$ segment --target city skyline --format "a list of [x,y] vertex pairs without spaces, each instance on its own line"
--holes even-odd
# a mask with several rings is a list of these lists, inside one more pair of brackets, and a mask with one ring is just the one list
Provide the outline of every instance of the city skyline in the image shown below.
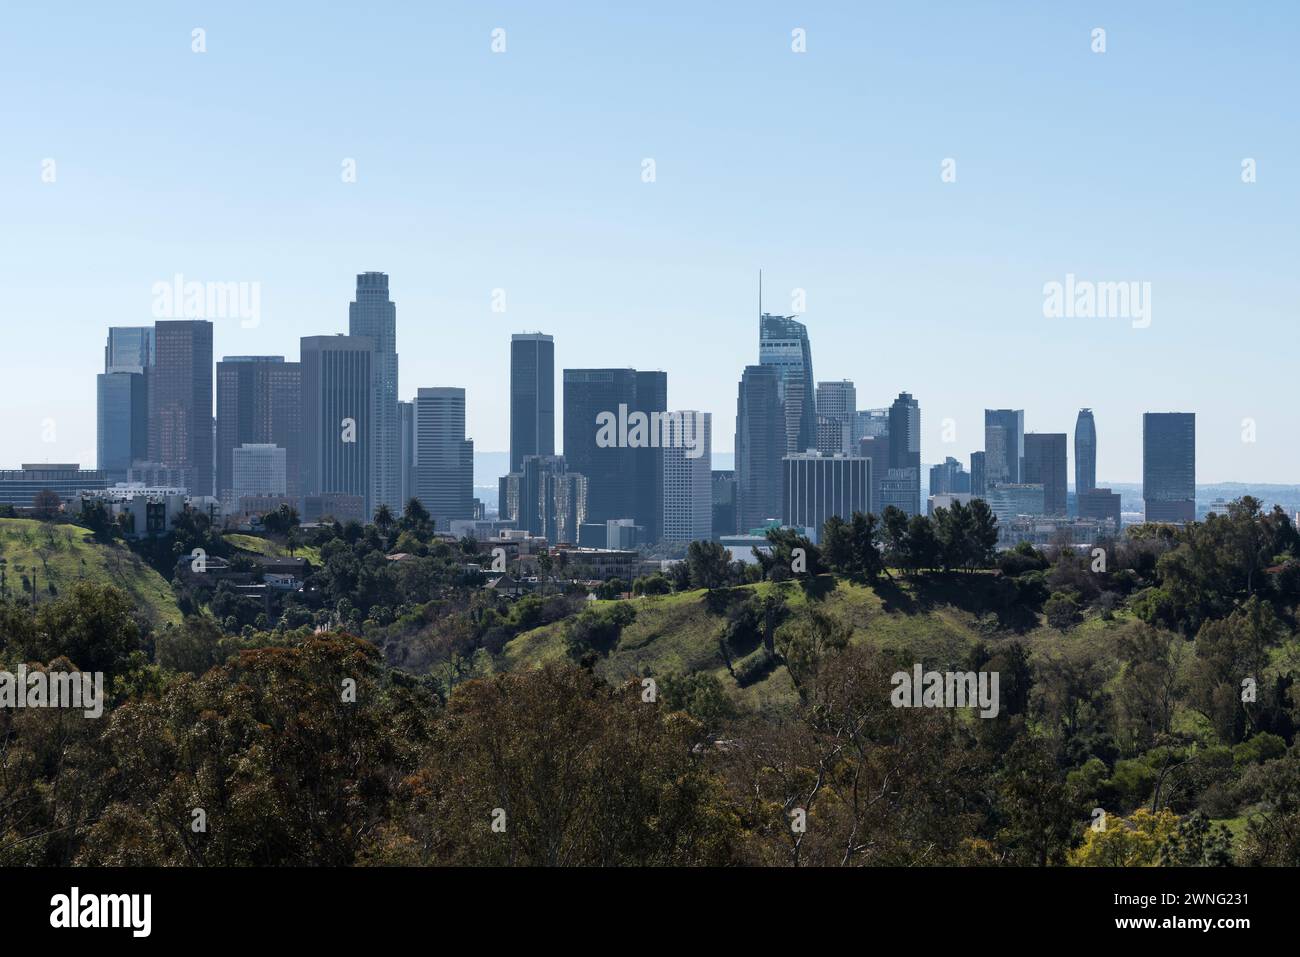
[[[189,20],[154,4],[154,15],[86,31],[25,30],[27,10],[0,42],[18,103],[0,176],[8,203],[0,266],[13,315],[37,317],[50,340],[34,339],[6,382],[5,464],[93,460],[96,347],[103,328],[151,322],[154,285],[174,278],[260,284],[258,321],[217,320],[216,355],[292,355],[299,338],[342,326],[356,273],[382,267],[403,307],[402,382],[468,388],[467,429],[482,450],[508,450],[508,392],[497,387],[507,333],[541,328],[556,338],[561,368],[656,367],[674,375],[673,405],[718,415],[717,454],[729,453],[733,375],[712,374],[719,355],[750,363],[755,272],[764,267],[767,310],[797,316],[813,337],[817,380],[854,379],[864,407],[910,390],[926,407],[920,460],[932,464],[979,447],[983,408],[1026,408],[1026,431],[1067,432],[1079,408],[1091,407],[1108,434],[1098,450],[1098,482],[1140,482],[1142,411],[1197,410],[1201,481],[1287,482],[1300,476],[1290,350],[1267,348],[1291,329],[1295,138],[1286,29],[1255,31],[1246,20],[1195,10],[1030,10],[1011,21],[947,7],[936,25],[920,12],[830,6],[810,17],[772,8],[746,22],[670,3],[667,16],[637,16],[637,31],[599,8],[558,20],[538,11],[506,11],[498,23],[462,10],[393,36],[383,16],[348,25],[240,4],[205,14],[206,53],[191,52]],[[1069,278],[1150,282],[1154,307],[1146,329],[1120,319],[1045,319],[1043,286]],[[195,113],[227,121],[247,151],[196,149],[163,117]],[[398,108],[409,81],[444,113],[418,136]],[[339,84],[332,73],[355,47],[391,43],[383,61]],[[298,80],[271,71],[279,43],[304,51]],[[603,84],[567,97],[595,56]],[[1102,22],[1111,41],[1104,56],[1089,50],[1089,31]],[[1044,372],[1064,361],[1074,372],[1043,390]],[[490,31],[508,30],[507,52],[491,53]],[[807,53],[790,51],[793,28],[807,29]],[[666,50],[684,67],[671,76],[659,68]],[[1257,182],[1241,181],[1246,158],[1258,161]],[[655,160],[655,181],[642,182],[642,160]],[[1221,375],[1186,376],[1214,360]],[[941,180],[947,158],[956,160],[956,181]],[[1102,118],[1080,137],[1077,116]],[[56,179],[42,181],[44,160],[55,161]],[[727,78],[701,90],[701,75]],[[441,55],[423,55],[436,34]]]

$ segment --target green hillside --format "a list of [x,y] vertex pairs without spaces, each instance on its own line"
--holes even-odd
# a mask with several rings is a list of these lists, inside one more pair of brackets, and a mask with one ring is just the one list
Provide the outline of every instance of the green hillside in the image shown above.
[[[822,594],[810,594],[797,584],[767,582],[728,589],[711,599],[705,590],[629,599],[637,618],[624,628],[615,647],[595,665],[598,673],[613,681],[649,674],[708,672],[716,675],[739,705],[760,709],[794,702],[795,691],[785,667],[777,667],[762,679],[742,687],[729,672],[721,656],[718,639],[726,625],[728,609],[750,597],[779,594],[794,615],[811,604],[852,628],[852,642],[910,654],[934,667],[959,667],[976,642],[1018,639],[1035,655],[1085,645],[1109,647],[1119,626],[1130,617],[1122,612],[1109,621],[1093,616],[1066,634],[1049,627],[1037,615],[1016,631],[1008,630],[985,610],[992,575],[908,579],[901,577],[869,587],[822,577]],[[517,635],[504,649],[505,662],[512,670],[565,659],[564,622],[557,622]],[[590,602],[595,609],[610,608],[615,602]]]
[[106,544],[96,541],[89,530],[78,526],[48,523],[30,519],[0,519],[0,559],[4,559],[5,586],[9,594],[29,593],[34,578],[38,601],[47,600],[80,580],[114,584],[126,591],[157,627],[168,624],[179,624],[182,618],[168,582],[134,553],[120,543]]
[[[281,543],[257,536],[248,534],[225,533],[223,537],[224,541],[243,551],[275,558],[290,557],[287,548]],[[319,567],[322,563],[318,548],[300,545],[294,549],[293,557],[306,559],[314,566]]]

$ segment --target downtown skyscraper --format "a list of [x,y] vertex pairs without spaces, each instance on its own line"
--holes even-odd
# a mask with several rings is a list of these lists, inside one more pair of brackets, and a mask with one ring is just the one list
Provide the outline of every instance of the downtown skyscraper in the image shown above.
[[879,482],[880,501],[876,503],[882,512],[885,507],[893,505],[910,515],[921,514],[920,483],[920,446],[921,424],[919,403],[910,393],[901,392],[889,408],[888,469]]
[[760,313],[759,365],[775,368],[780,374],[780,395],[784,417],[785,453],[790,454],[815,449],[817,440],[817,419],[810,343],[806,327],[794,317]]
[[780,521],[782,514],[783,460],[787,446],[786,422],[782,400],[781,371],[773,365],[751,365],[744,369],[738,391],[735,442],[735,463],[737,531],[743,534],[774,519]]
[[1195,518],[1195,413],[1170,412],[1166,413],[1143,413],[1143,493],[1146,522],[1192,522]]
[[857,430],[856,389],[854,383],[848,380],[817,382],[815,396],[818,427],[816,449],[826,453],[849,453],[857,451],[857,439],[862,437],[854,434]]
[[160,320],[154,325],[155,363],[146,373],[149,417],[148,430],[148,457],[151,463],[184,474],[191,495],[212,496],[214,489],[213,446],[213,324],[204,320]]
[[282,356],[228,356],[216,364],[217,410],[216,464],[216,493],[227,507],[238,506],[232,495],[236,487],[234,469],[235,451],[245,444],[272,445],[284,450],[286,496],[298,502],[302,494],[302,394],[301,365],[296,362],[286,362]]
[[365,272],[357,276],[355,301],[349,304],[349,336],[369,339],[373,343],[374,357],[372,361],[373,393],[371,419],[372,427],[369,500],[371,509],[383,503],[395,510],[402,509],[401,436],[398,405],[398,356],[396,348],[396,327],[395,304],[390,298],[388,276],[381,272]]
[[373,400],[372,365],[374,350],[369,338],[337,335],[303,337],[300,346],[303,446],[302,479],[305,498],[347,497],[351,514],[367,520],[374,514],[371,502],[371,455]]
[[657,542],[661,534],[663,502],[663,448],[658,444],[633,445],[619,441],[607,444],[601,442],[598,416],[606,415],[621,419],[638,411],[658,423],[667,408],[667,385],[665,372],[641,372],[634,369],[567,369],[563,371],[564,410],[563,423],[564,456],[570,469],[587,477],[587,522],[598,524],[620,519],[631,519],[645,531],[644,541]]
[[1062,516],[1067,513],[1067,437],[1065,433],[1030,433],[1025,436],[1024,474],[1023,484],[1039,484],[1043,485],[1044,514]]
[[109,482],[124,482],[132,465],[148,457],[149,417],[146,374],[153,364],[154,348],[154,327],[111,327],[105,349],[105,371],[97,376],[97,467],[106,473]]
[[989,487],[999,484],[1019,484],[1023,481],[1022,476],[1024,453],[1024,410],[1000,409],[985,409],[985,484]]
[[448,387],[419,388],[414,402],[415,458],[415,495],[434,520],[439,531],[448,531],[452,520],[474,519],[473,474],[473,441],[466,438],[466,394],[464,388]]
[[554,337],[540,333],[513,334],[511,342],[510,391],[510,472],[521,472],[524,457],[530,455],[549,456],[554,454],[555,431],[554,384]]
[[665,443],[663,450],[663,507],[662,536],[666,541],[686,542],[712,539],[713,476],[711,464],[712,414],[693,410],[672,412],[666,419]]
[[1078,496],[1096,489],[1096,455],[1097,441],[1094,418],[1091,409],[1085,408],[1079,411],[1076,422],[1074,437],[1075,463],[1075,487]]

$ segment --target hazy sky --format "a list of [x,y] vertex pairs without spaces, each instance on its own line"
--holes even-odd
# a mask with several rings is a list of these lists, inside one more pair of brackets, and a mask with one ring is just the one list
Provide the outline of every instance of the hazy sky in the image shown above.
[[[1071,432],[1079,406],[1096,412],[1099,480],[1140,481],[1143,410],[1198,412],[1198,481],[1300,482],[1297,323],[1300,275],[1300,7],[1293,3],[674,3],[171,3],[8,3],[0,27],[0,281],[4,336],[0,468],[26,461],[94,461],[95,385],[107,326],[151,323],[152,284],[173,279],[260,283],[260,324],[216,321],[216,354],[297,354],[299,336],[345,331],[356,272],[387,271],[397,310],[402,397],[422,386],[465,386],[471,435],[481,451],[507,448],[509,333],[537,329],[554,334],[559,368],[626,365],[668,371],[670,407],[713,411],[716,449],[731,450],[738,376],[757,357],[756,272],[763,267],[768,307],[789,312],[792,290],[804,289],[816,378],[856,380],[860,407],[885,406],[903,389],[921,401],[924,462],[981,448],[983,407],[1024,407],[1027,430]],[[1044,283],[1080,280],[1150,282],[1152,319],[1044,318]],[[793,29],[805,29],[807,53],[791,52]],[[1241,182],[1245,158],[1256,160],[1257,183]],[[505,53],[491,52],[493,29],[505,29]],[[192,52],[194,28],[205,29],[206,53]],[[1092,52],[1095,27],[1105,28],[1105,53]],[[506,312],[493,312],[493,289],[504,289]],[[941,181],[946,158],[955,160],[956,182]],[[643,182],[643,159],[655,160],[655,182]],[[1253,419],[1256,442],[1243,441],[1243,419]]]

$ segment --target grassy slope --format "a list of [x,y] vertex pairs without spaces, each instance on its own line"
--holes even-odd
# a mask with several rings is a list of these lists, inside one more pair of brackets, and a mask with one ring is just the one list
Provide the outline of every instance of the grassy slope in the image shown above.
[[87,529],[68,525],[52,525],[29,519],[0,519],[0,557],[7,560],[6,577],[10,595],[21,592],[23,575],[37,574],[38,600],[48,600],[52,597],[47,586],[51,582],[61,595],[80,579],[114,584],[126,591],[140,608],[159,626],[179,623],[182,617],[166,580],[120,543],[105,544],[95,541]]
[[[282,543],[253,535],[228,533],[223,535],[225,541],[241,550],[269,557],[289,557],[288,551]],[[314,566],[318,567],[322,564],[318,548],[300,545],[295,549],[293,557],[305,558]]]
[[[811,598],[798,585],[766,583],[739,587],[735,592],[764,594],[779,590],[792,610],[811,604],[853,626],[853,640],[888,649],[908,649],[933,666],[959,666],[972,646],[983,637],[976,615],[962,605],[973,607],[969,592],[985,587],[985,580],[977,576],[968,580],[883,583],[875,589],[842,581],[821,598]],[[783,666],[748,688],[741,688],[729,674],[718,652],[717,640],[726,616],[711,612],[702,590],[679,594],[631,599],[637,613],[636,621],[624,629],[616,648],[597,667],[613,681],[638,674],[707,671],[718,675],[738,703],[754,708],[793,701],[794,689]],[[564,657],[563,622],[559,622],[519,635],[506,646],[504,656],[510,668],[527,667]],[[1039,624],[1020,637],[1035,649],[1049,642],[1105,640],[1113,633],[1113,624],[1089,621],[1065,638],[1057,631]]]
[[[852,625],[854,641],[894,650],[907,649],[933,667],[959,667],[973,644],[985,638],[971,596],[985,585],[979,578],[913,582],[899,578],[896,583],[881,582],[875,589],[840,581],[833,591],[815,600],[818,608]],[[739,706],[755,710],[778,709],[793,702],[796,693],[786,668],[780,666],[762,680],[742,689],[726,670],[716,647],[726,616],[710,613],[703,590],[679,594],[631,599],[638,618],[623,631],[616,649],[596,667],[611,680],[648,674],[706,671],[718,677]],[[1109,621],[1092,616],[1065,634],[1041,622],[1019,634],[1001,632],[998,637],[1023,641],[1033,658],[1089,649],[1113,659],[1118,632],[1133,616],[1122,610]],[[503,651],[509,668],[529,667],[565,658],[562,621],[517,636]],[[779,589],[792,610],[808,605],[809,599],[797,585],[764,583],[739,587],[740,592],[766,594]],[[1180,712],[1175,723],[1183,730],[1209,734],[1204,717],[1190,712]],[[1240,838],[1247,816],[1227,821],[1235,839]]]

